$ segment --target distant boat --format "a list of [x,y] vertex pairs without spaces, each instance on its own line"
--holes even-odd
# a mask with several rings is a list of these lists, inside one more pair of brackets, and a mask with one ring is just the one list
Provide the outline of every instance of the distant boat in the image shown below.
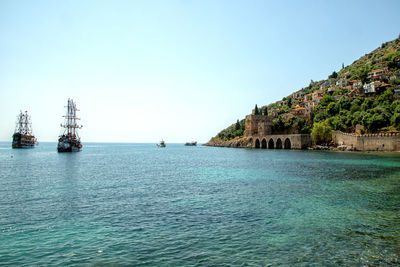
[[76,111],[78,111],[75,104],[72,99],[68,99],[67,112],[66,116],[62,116],[66,118],[65,124],[61,124],[61,127],[65,128],[64,133],[59,137],[57,149],[58,152],[76,152],[81,150],[82,146],[80,138],[77,133],[77,129],[82,128],[82,126],[77,124],[77,120],[80,120],[76,116]]
[[196,146],[197,145],[197,141],[192,141],[191,142],[187,142],[186,141],[185,146]]
[[162,140],[156,145],[159,147],[166,147],[166,145],[164,141]]
[[37,142],[37,140],[33,134],[32,130],[30,117],[27,112],[26,110],[24,114],[22,111],[21,111],[17,118],[16,128],[14,133],[12,137],[13,139],[12,144],[12,148],[34,148],[34,147]]

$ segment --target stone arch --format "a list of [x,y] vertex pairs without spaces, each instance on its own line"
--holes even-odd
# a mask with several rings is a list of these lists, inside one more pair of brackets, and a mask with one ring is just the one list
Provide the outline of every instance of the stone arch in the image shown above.
[[276,149],[282,149],[282,141],[279,137],[276,142]]
[[268,149],[274,149],[274,142],[272,138],[270,138],[268,142]]
[[262,138],[261,147],[262,149],[266,149],[267,147],[267,143],[265,137],[263,140]]
[[284,144],[284,149],[291,149],[291,140],[288,138],[286,138]]
[[260,143],[259,139],[256,139],[255,144],[255,148],[260,148]]

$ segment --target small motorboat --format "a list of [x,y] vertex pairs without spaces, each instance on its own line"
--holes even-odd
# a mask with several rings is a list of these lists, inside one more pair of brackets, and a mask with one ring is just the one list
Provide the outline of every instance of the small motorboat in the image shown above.
[[166,147],[165,141],[163,140],[162,140],[156,145],[159,147]]

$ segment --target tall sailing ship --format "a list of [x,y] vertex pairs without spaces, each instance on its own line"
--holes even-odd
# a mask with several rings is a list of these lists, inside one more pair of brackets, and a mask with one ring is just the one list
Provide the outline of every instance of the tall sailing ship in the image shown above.
[[17,121],[16,126],[14,133],[12,137],[13,141],[12,142],[12,148],[33,148],[37,142],[37,140],[33,134],[32,129],[31,118],[28,114],[26,110],[24,114],[21,110],[20,113],[17,117]]
[[82,147],[81,143],[80,138],[77,133],[77,130],[83,127],[76,122],[80,119],[76,117],[76,112],[79,111],[76,107],[76,105],[72,99],[68,99],[67,114],[64,116],[65,120],[64,124],[61,124],[61,127],[65,128],[64,133],[59,137],[58,144],[57,148],[58,152],[73,152],[80,151]]

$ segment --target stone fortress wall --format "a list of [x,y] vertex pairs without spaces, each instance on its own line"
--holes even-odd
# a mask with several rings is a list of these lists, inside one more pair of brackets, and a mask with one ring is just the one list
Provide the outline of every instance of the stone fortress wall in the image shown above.
[[364,151],[400,151],[400,133],[395,132],[395,133],[370,134],[361,135],[345,133],[338,131],[334,131],[332,138],[335,144],[339,146],[341,145],[352,146],[355,150]]
[[253,148],[276,149],[304,149],[311,146],[311,136],[307,134],[272,134],[272,124],[273,118],[263,115],[256,115],[252,114],[246,116],[245,125],[245,136],[247,140],[248,146]]
[[[272,118],[264,115],[256,115],[252,114],[246,116],[245,127],[246,147],[270,149],[305,149],[312,146],[312,140],[310,134],[272,134]],[[377,134],[367,134],[361,135],[345,133],[338,131],[334,131],[332,135],[333,142],[337,146],[342,146],[342,145],[351,147],[355,150],[362,151],[400,151],[400,133],[398,132]]]
[[252,148],[273,149],[305,149],[311,145],[311,139],[310,135],[306,134],[282,134],[280,135],[266,135],[254,136],[249,140]]

